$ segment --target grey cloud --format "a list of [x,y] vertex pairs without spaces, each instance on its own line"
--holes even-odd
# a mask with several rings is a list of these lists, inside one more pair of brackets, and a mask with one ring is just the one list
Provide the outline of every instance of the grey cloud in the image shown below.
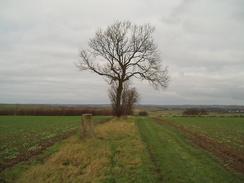
[[178,0],[170,1],[148,0],[107,0],[101,1],[97,0],[71,1],[66,0],[40,1],[22,0],[24,1],[8,0],[10,1],[0,1],[0,102],[23,103],[108,103],[107,90],[107,83],[101,78],[91,73],[85,72],[81,73],[74,65],[79,59],[79,50],[86,47],[89,39],[99,27],[105,27],[117,20],[130,20],[136,23],[150,23],[156,27],[155,38],[162,56],[163,64],[169,66],[171,81],[169,87],[165,90],[156,91],[151,88],[148,83],[134,80],[133,82],[141,94],[141,103],[162,104],[244,104],[244,72],[244,39],[242,35],[244,30],[243,0]]

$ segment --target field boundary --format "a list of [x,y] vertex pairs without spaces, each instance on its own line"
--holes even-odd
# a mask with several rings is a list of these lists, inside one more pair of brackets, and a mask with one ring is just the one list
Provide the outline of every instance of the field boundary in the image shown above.
[[244,173],[244,157],[243,153],[240,152],[235,150],[228,146],[220,143],[204,134],[197,132],[194,131],[181,125],[177,125],[176,123],[169,120],[166,120],[158,118],[153,118],[156,123],[163,125],[168,125],[178,130],[194,144],[209,152],[210,152],[216,156],[223,163],[224,167],[230,167],[234,169],[239,172]]

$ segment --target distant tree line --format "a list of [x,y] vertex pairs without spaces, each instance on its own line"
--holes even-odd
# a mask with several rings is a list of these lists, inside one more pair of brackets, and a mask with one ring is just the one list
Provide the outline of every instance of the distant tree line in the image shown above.
[[21,109],[0,109],[0,115],[24,115],[43,116],[79,116],[83,114],[87,114],[98,115],[108,116],[112,115],[112,110],[110,109],[103,109],[95,108],[85,109],[67,108],[46,108],[48,109],[42,108],[37,108],[31,109],[27,108],[23,109],[19,108]]
[[208,115],[208,112],[204,109],[190,108],[191,109],[186,109],[183,113],[183,115]]

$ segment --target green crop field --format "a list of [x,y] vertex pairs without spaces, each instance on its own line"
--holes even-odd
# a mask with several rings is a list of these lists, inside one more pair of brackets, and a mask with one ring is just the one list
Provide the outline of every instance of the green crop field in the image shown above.
[[242,117],[190,117],[169,117],[171,118],[166,118],[177,123],[178,124],[191,129],[197,132],[205,134],[221,143],[226,144],[234,148],[243,152],[244,154],[244,118]]
[[[16,157],[20,154],[26,153],[28,151],[34,150],[40,148],[40,143],[44,142],[56,136],[59,136],[70,131],[75,129],[79,127],[80,121],[80,116],[0,116],[0,164],[1,164]],[[102,120],[108,117],[96,117],[95,120],[97,121]]]

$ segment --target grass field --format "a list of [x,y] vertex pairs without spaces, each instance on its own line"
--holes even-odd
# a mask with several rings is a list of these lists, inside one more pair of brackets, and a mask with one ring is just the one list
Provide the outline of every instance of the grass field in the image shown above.
[[[32,151],[41,148],[40,143],[47,141],[47,140],[63,134],[73,130],[79,127],[80,121],[80,116],[0,116],[0,145],[1,143],[0,152],[0,164],[4,164],[7,161],[15,158],[19,155],[27,152],[28,151]],[[100,121],[109,117],[95,117],[95,121]]]
[[244,118],[232,117],[223,117],[225,118],[219,117],[169,117],[171,118],[166,118],[177,123],[178,124],[191,129],[197,132],[203,133],[204,134],[216,140],[220,143],[226,144],[244,153]]
[[[244,174],[234,170],[230,167],[225,167],[219,160],[216,154],[197,146],[175,127],[168,124],[160,123],[153,119],[148,117],[131,117],[127,118],[117,119],[96,126],[96,138],[80,139],[76,132],[68,138],[53,145],[34,158],[16,165],[3,171],[0,175],[0,183],[2,179],[8,182],[37,182],[87,182],[110,183],[160,183],[164,182],[169,183],[219,183],[237,183],[244,182]],[[8,144],[9,149],[14,148],[20,153],[27,150],[43,141],[56,135],[61,134],[78,127],[80,122],[80,117],[28,117],[27,116],[0,117],[1,131],[1,148],[3,143]],[[189,118],[172,117],[167,119],[178,125],[180,125],[197,132],[206,134],[212,138],[221,141],[225,144],[232,145],[230,142],[223,140],[230,136],[235,140],[236,144],[230,147],[237,148],[242,151],[241,142],[243,131],[243,124],[242,119],[236,118]],[[94,121],[98,122],[108,119],[108,117],[95,117]],[[22,142],[27,142],[31,144],[29,148],[23,149]],[[12,141],[11,138],[16,140]]]

